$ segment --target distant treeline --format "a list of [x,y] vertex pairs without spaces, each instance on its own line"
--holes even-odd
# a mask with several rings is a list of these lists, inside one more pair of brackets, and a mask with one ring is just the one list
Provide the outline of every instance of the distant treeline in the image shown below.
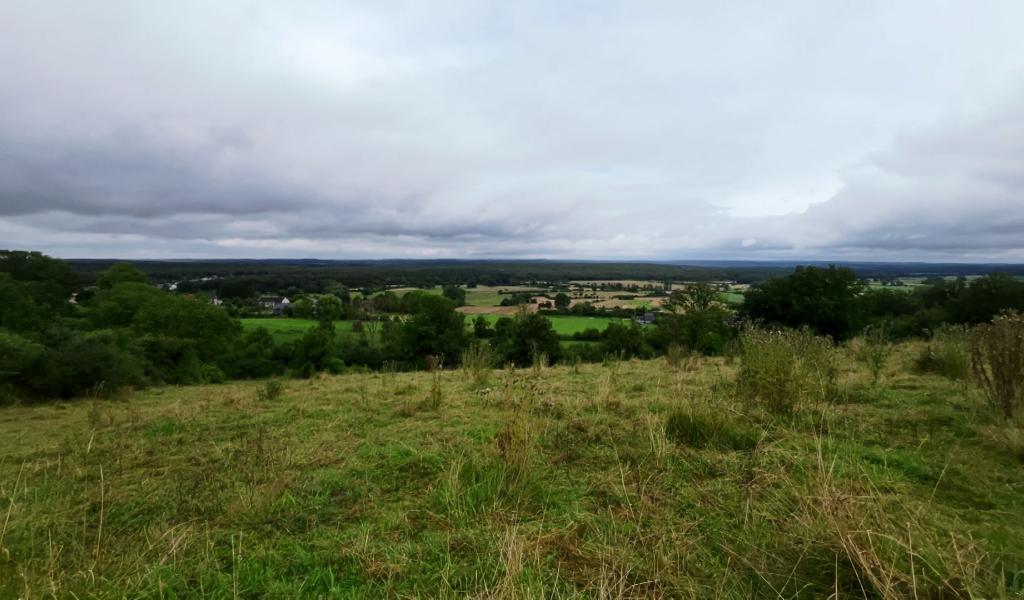
[[[216,290],[229,296],[239,295],[242,290],[285,293],[290,289],[322,294],[330,285],[340,283],[352,289],[370,288],[379,289],[388,286],[427,287],[457,284],[500,286],[559,281],[632,279],[662,281],[703,281],[724,280],[751,283],[789,272],[793,268],[779,267],[717,267],[687,266],[650,263],[516,261],[267,261],[132,261],[134,265],[144,272],[155,282],[177,282],[212,278],[197,284],[202,289]],[[99,260],[68,260],[68,264],[88,282],[118,261]]]
[[[790,273],[770,278],[751,289],[737,313],[721,302],[715,286],[697,283],[674,291],[668,301],[678,312],[661,314],[653,327],[613,323],[601,332],[585,332],[576,344],[563,345],[546,316],[524,310],[515,318],[503,318],[492,326],[483,318],[476,319],[471,330],[457,308],[459,288],[450,288],[443,297],[417,290],[400,297],[389,293],[360,308],[357,335],[337,334],[332,323],[355,303],[333,279],[334,292],[319,297],[306,316],[321,322],[295,341],[277,344],[266,328],[243,332],[238,320],[203,294],[171,293],[153,286],[150,276],[131,264],[112,264],[85,280],[65,262],[34,252],[0,251],[0,396],[29,399],[102,395],[123,387],[220,381],[226,379],[281,376],[306,376],[325,371],[335,373],[353,369],[407,369],[456,366],[469,359],[482,366],[528,365],[540,360],[548,362],[679,355],[683,353],[721,354],[730,351],[745,323],[801,328],[842,342],[871,328],[894,338],[926,336],[942,324],[983,324],[1004,310],[1024,310],[1024,281],[1003,273],[970,279],[933,279],[913,290],[869,289],[852,269],[837,267],[799,267]],[[568,298],[556,299],[563,312]]]
[[[713,261],[695,264],[679,264],[640,262],[501,261],[452,260],[390,260],[368,261],[280,260],[221,260],[217,261],[131,261],[154,282],[188,282],[197,289],[216,291],[226,297],[242,297],[256,292],[275,293],[324,293],[333,285],[341,284],[351,289],[381,289],[387,286],[428,287],[456,284],[499,286],[578,280],[728,281],[751,284],[792,273],[798,263],[772,262],[768,263]],[[997,272],[1024,276],[1024,265],[892,263],[850,263],[837,265],[850,267],[862,278],[890,279],[899,277],[958,276],[982,275]],[[66,260],[85,282],[91,282],[103,271],[121,260]]]

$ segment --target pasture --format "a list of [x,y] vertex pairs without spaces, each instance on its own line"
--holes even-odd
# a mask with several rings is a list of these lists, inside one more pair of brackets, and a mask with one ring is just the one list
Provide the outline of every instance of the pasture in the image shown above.
[[840,365],[842,401],[802,406],[791,415],[776,415],[736,393],[737,365],[706,358],[683,368],[658,360],[486,372],[484,382],[463,371],[357,374],[285,381],[278,392],[264,381],[149,389],[115,399],[5,407],[0,415],[0,598],[209,597],[213,598],[378,597],[586,598],[669,597],[710,598],[1019,597],[1024,559],[1024,431],[996,416],[971,386],[907,372],[912,351],[904,349],[889,364],[878,387],[849,356]]
[[[558,335],[564,337],[570,337],[574,334],[590,329],[604,330],[612,323],[630,324],[630,319],[565,315],[545,315]],[[501,318],[509,315],[491,314],[481,315],[493,325]],[[476,316],[467,315],[467,324],[471,325]]]
[[[277,343],[284,343],[300,340],[305,332],[317,324],[316,320],[309,319],[287,318],[244,318],[240,319],[244,331],[256,329],[261,327],[267,329]],[[339,334],[352,332],[353,321],[334,320],[335,329]]]

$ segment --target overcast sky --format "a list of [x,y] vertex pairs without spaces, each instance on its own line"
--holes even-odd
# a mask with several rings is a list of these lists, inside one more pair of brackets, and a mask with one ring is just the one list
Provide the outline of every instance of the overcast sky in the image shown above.
[[565,2],[416,1],[314,2],[3,0],[0,4],[0,248],[38,249],[62,257],[580,258],[653,259],[709,258],[1024,261],[1024,1],[1007,1]]

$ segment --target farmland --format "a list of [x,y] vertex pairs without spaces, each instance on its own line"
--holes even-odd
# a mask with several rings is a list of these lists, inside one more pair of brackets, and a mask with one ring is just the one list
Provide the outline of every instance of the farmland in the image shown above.
[[1009,597],[1021,591],[1018,574],[1024,565],[1024,441],[1019,426],[999,419],[969,385],[909,373],[918,346],[902,345],[876,387],[848,353],[839,365],[844,401],[806,406],[782,417],[741,398],[734,385],[738,366],[723,359],[707,359],[681,370],[660,359],[488,373],[487,382],[475,382],[468,371],[358,374],[286,381],[278,396],[262,381],[130,391],[115,399],[6,408],[0,415],[0,515],[0,597],[560,597],[812,597],[913,596]]
[[[317,321],[309,319],[285,318],[246,318],[240,319],[243,329],[250,330],[262,327],[268,330],[278,343],[299,340],[305,332],[316,325]],[[589,329],[603,330],[612,322],[630,323],[628,319],[620,319],[600,317],[587,317],[560,315],[547,316],[559,336],[570,337],[574,334]],[[353,321],[334,321],[336,331],[343,334],[352,332]],[[495,314],[485,314],[484,316],[492,325],[505,315]],[[474,316],[467,316],[467,326],[471,326]]]

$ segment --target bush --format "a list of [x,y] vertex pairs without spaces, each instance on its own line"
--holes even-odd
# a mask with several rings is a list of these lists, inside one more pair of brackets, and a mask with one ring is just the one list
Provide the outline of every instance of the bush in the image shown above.
[[710,447],[748,452],[758,444],[758,438],[754,433],[735,424],[712,412],[698,412],[677,408],[670,412],[666,420],[665,429],[666,436],[677,444],[697,448],[706,448]]
[[970,352],[967,341],[967,331],[962,327],[949,326],[941,328],[934,333],[930,342],[925,346],[914,360],[913,367],[915,372],[923,374],[936,374],[951,380],[965,380],[970,376],[971,368]]
[[264,386],[257,391],[257,399],[260,401],[274,401],[278,399],[282,396],[284,390],[284,386],[281,381],[274,379],[265,382]]
[[790,413],[806,403],[827,401],[835,394],[837,373],[834,352],[831,340],[814,335],[806,330],[769,330],[750,327],[741,334],[740,344],[741,366],[738,376],[738,388],[744,395],[762,404],[770,411],[776,413]]
[[1024,402],[1024,316],[1012,311],[994,318],[992,323],[976,327],[971,336],[971,365],[973,374],[990,402],[1007,418],[1012,417],[1014,413]]

